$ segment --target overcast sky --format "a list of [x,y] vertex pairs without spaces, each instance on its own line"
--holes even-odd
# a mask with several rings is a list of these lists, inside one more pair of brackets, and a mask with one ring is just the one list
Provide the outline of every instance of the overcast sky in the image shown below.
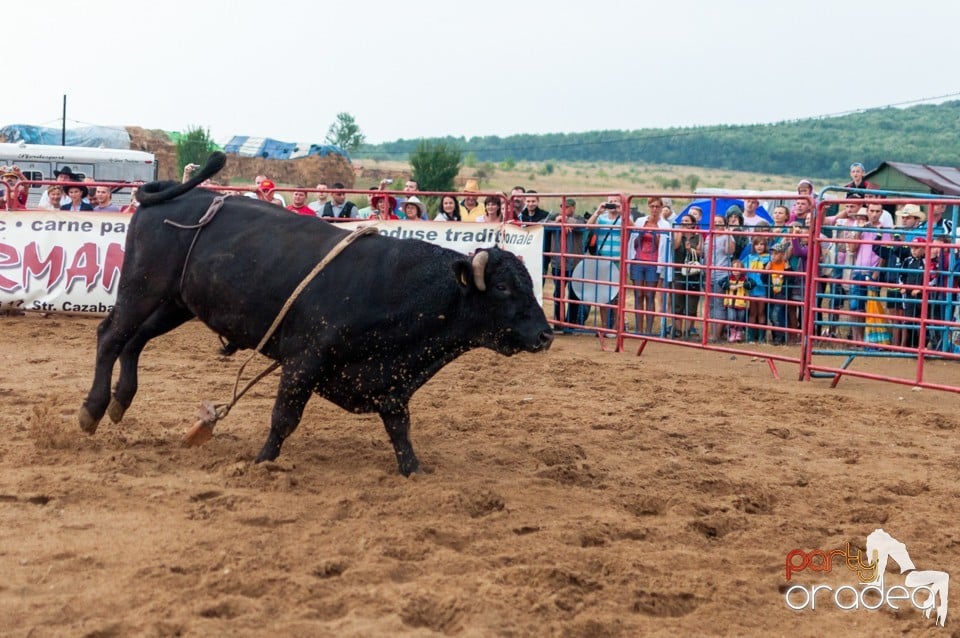
[[63,94],[67,95],[67,125],[131,125],[172,130],[203,126],[222,144],[234,135],[255,135],[296,142],[321,142],[338,111],[352,114],[370,142],[448,135],[467,136],[769,122],[831,114],[960,93],[960,83],[954,71],[960,56],[960,2],[903,0],[778,2],[765,0],[545,1],[487,0],[483,2],[347,0],[314,2],[260,1],[49,1],[44,3],[13,2],[5,6],[3,48],[7,57],[0,123],[59,126]]

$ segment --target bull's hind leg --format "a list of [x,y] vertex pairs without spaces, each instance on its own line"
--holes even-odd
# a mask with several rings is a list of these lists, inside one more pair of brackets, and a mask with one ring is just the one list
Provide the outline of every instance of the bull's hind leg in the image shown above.
[[394,449],[400,473],[407,476],[419,470],[419,462],[415,454],[409,439],[409,430],[410,422],[408,406],[404,404],[385,407],[381,410],[380,414]]
[[168,332],[183,324],[194,316],[189,310],[169,300],[154,312],[127,343],[119,356],[120,372],[112,398],[107,409],[107,414],[114,423],[118,423],[131,404],[138,387],[138,359],[145,345],[152,339]]
[[285,364],[282,370],[277,397],[273,408],[270,432],[264,445],[256,458],[256,462],[273,461],[279,456],[281,447],[285,439],[292,434],[300,422],[304,408],[312,393],[313,384],[311,379],[306,376],[303,370],[310,369],[302,365]]
[[97,329],[98,339],[94,379],[90,391],[81,408],[78,417],[81,429],[90,434],[94,433],[107,408],[110,398],[110,383],[115,362],[129,341],[156,309],[159,304],[155,301],[148,304],[141,301],[122,304],[120,300],[123,295],[123,283],[118,296],[118,303]]

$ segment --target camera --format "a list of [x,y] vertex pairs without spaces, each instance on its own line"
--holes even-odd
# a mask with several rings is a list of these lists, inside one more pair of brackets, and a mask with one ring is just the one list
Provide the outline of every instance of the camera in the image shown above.
[[613,210],[617,208],[619,206],[615,203],[611,202],[607,202],[602,205],[603,209]]

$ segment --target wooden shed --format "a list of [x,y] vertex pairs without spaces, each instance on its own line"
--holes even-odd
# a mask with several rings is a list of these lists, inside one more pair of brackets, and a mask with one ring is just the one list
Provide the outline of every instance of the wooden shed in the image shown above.
[[866,174],[865,179],[880,189],[885,190],[922,193],[940,195],[960,196],[960,168],[945,166],[935,166],[923,164],[914,164],[898,162],[883,162],[875,169]]

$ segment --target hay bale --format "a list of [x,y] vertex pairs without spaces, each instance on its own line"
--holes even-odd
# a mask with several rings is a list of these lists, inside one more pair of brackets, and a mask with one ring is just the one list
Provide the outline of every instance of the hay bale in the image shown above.
[[[215,179],[221,183],[253,183],[255,176],[259,174],[266,175],[280,186],[301,186],[311,189],[319,183],[331,184],[335,182],[343,183],[346,188],[354,188],[355,176],[351,162],[339,155],[331,154],[324,157],[314,155],[291,160],[280,160],[228,155],[227,165]],[[179,180],[181,176],[177,170],[176,145],[164,131],[130,126],[126,128],[131,140],[131,148],[154,153],[158,164],[158,180]]]

